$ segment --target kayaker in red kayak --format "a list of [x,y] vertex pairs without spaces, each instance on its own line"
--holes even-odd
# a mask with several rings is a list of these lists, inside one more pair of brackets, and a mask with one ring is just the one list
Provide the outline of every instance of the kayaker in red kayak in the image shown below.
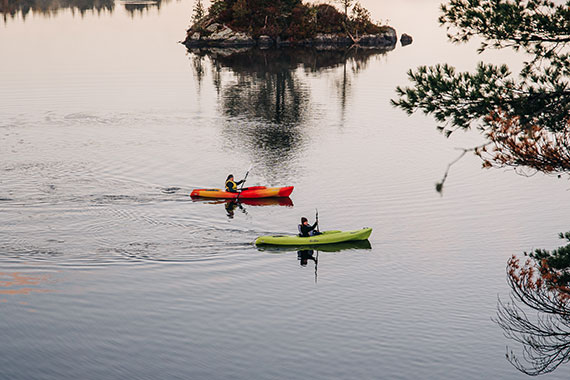
[[298,227],[299,231],[299,236],[302,237],[306,237],[318,235],[321,233],[313,230],[318,226],[318,221],[316,221],[311,227],[308,222],[307,218],[303,217],[301,219],[301,223]]
[[236,193],[238,192],[237,187],[239,185],[243,183],[245,181],[243,180],[236,182],[234,182],[234,178],[233,174],[229,174],[226,180],[225,185],[225,189],[227,192]]

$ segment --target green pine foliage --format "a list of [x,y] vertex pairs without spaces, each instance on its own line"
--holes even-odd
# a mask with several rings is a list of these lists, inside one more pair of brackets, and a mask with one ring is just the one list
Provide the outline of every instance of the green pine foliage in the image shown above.
[[538,249],[527,255],[534,259],[539,266],[544,259],[546,262],[545,268],[556,273],[553,277],[556,281],[556,286],[566,286],[570,285],[570,232],[560,233],[559,237],[567,242],[567,245],[558,248],[551,251],[544,249]]
[[214,0],[208,10],[206,17],[196,19],[188,32],[203,31],[204,27],[212,23],[224,24],[234,30],[244,32],[256,38],[263,34],[274,38],[278,37],[282,40],[297,41],[313,37],[319,33],[354,34],[379,33],[384,29],[373,22],[368,11],[357,3],[353,4],[349,15],[344,14],[331,5],[327,4],[306,4],[299,0]]
[[478,0],[452,0],[447,4],[441,5],[442,14],[439,20],[441,24],[447,26],[449,39],[453,42],[462,42],[467,41],[476,35],[483,38],[479,51],[482,51],[489,47],[498,48],[511,47],[517,50],[522,49],[536,57],[545,58],[561,59],[565,57],[557,55],[557,47],[570,41],[570,1],[565,2],[546,0],[518,0],[514,1]]
[[192,20],[194,24],[199,22],[205,15],[206,11],[203,5],[202,0],[197,0],[193,10]]
[[442,25],[447,27],[449,40],[456,43],[468,41],[476,35],[482,39],[479,52],[492,48],[511,48],[529,53],[532,59],[524,64],[524,68],[518,76],[512,75],[506,65],[497,66],[480,62],[475,72],[458,73],[451,66],[444,64],[431,67],[421,67],[408,73],[412,86],[396,88],[398,99],[392,100],[392,104],[410,114],[419,111],[434,116],[439,123],[439,129],[448,136],[457,129],[469,129],[476,121],[480,130],[488,130],[492,126],[485,120],[492,112],[503,111],[511,118],[518,117],[522,126],[538,125],[552,132],[565,131],[570,121],[570,59],[568,45],[570,41],[570,1],[563,3],[546,0],[452,0],[441,6],[442,15],[439,20]]

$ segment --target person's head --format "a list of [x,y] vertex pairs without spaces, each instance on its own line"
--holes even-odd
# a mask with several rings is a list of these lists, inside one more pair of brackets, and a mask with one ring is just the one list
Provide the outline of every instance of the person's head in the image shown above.
[[233,174],[229,174],[226,180],[227,181],[232,180],[233,182],[234,178]]
[[308,222],[307,218],[303,217],[301,219],[301,224],[303,224],[303,225],[308,223]]

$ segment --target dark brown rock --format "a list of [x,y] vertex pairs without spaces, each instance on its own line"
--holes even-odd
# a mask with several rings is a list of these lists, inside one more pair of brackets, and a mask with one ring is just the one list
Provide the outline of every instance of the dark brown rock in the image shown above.
[[413,40],[411,36],[405,33],[401,35],[400,41],[402,46],[405,46],[411,44]]

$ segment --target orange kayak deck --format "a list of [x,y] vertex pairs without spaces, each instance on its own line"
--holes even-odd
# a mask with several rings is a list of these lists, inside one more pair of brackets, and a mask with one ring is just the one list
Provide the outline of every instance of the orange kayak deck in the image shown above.
[[276,197],[289,197],[294,188],[293,186],[277,187],[254,186],[252,187],[244,188],[240,193],[235,193],[227,192],[221,189],[194,189],[190,195],[192,197],[216,198],[233,199],[237,198],[239,194],[239,199],[265,198]]

